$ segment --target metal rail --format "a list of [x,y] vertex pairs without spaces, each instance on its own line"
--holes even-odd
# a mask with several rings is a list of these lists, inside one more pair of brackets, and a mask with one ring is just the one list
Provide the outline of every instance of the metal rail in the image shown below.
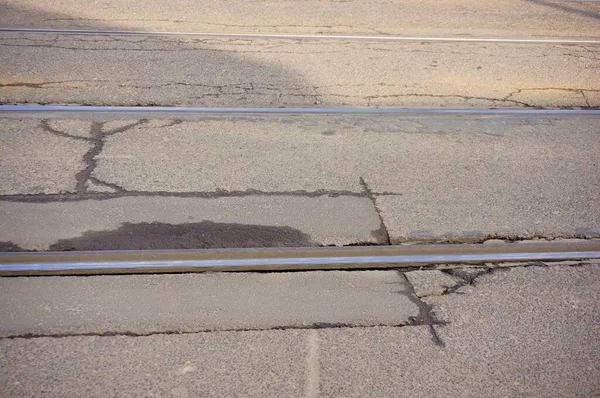
[[178,32],[156,31],[128,31],[106,30],[59,29],[43,28],[37,29],[31,28],[0,28],[0,33],[27,34],[79,35],[134,36],[148,37],[153,36],[176,36],[207,38],[228,38],[261,39],[308,40],[330,40],[363,41],[422,42],[450,42],[528,44],[573,45],[600,45],[600,39],[583,39],[563,38],[543,39],[539,38],[533,39],[501,38],[457,37],[416,37],[391,35],[387,36],[379,35],[344,35],[322,34],[290,34],[268,33],[230,33],[208,32]]
[[70,105],[0,105],[0,114],[23,113],[41,114],[58,113],[101,113],[114,114],[145,113],[154,115],[161,114],[288,114],[403,114],[464,115],[587,115],[600,116],[600,109],[554,109],[520,108],[482,109],[451,109],[429,108],[350,108],[319,107],[293,108],[249,107],[188,107],[166,106],[92,106]]
[[345,269],[376,269],[426,266],[444,264],[474,264],[519,261],[547,261],[600,259],[600,240],[590,241],[534,243],[421,245],[365,247],[270,249],[223,249],[201,250],[65,252],[6,253],[0,254],[0,276],[35,275],[78,275],[103,274],[172,273],[218,271],[271,271]]

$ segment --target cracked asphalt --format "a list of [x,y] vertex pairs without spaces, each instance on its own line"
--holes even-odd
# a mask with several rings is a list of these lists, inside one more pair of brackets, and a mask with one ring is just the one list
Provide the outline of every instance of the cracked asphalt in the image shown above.
[[[256,245],[283,246],[378,244],[417,242],[482,242],[490,238],[515,239],[600,238],[600,166],[598,162],[600,121],[596,116],[524,115],[487,116],[467,115],[274,116],[210,117],[199,120],[163,119],[49,119],[5,117],[0,125],[0,135],[4,144],[0,149],[0,221],[11,228],[0,230],[0,239],[7,249],[44,250],[71,247],[109,249],[244,247],[231,228],[229,239],[185,239],[174,232],[183,223],[185,235],[195,231],[202,236],[214,234],[213,223],[240,224],[240,236],[247,236],[243,225],[256,226]],[[284,240],[271,239],[269,228],[291,228],[296,232]],[[135,231],[139,240],[115,239],[123,235],[122,224]],[[156,232],[162,229],[176,235]]]
[[597,262],[531,263],[477,267],[462,267],[407,271],[342,271],[252,274],[223,274],[10,278],[0,279],[1,315],[12,322],[0,324],[0,362],[2,391],[11,396],[36,395],[104,396],[110,394],[193,396],[366,396],[596,396],[600,391],[599,266]]
[[255,39],[89,36],[23,34],[13,35],[4,33],[0,38],[0,61],[3,66],[3,77],[0,83],[0,101],[8,103],[111,105],[154,105],[280,107],[309,106],[490,108],[496,107],[600,107],[600,51],[598,46],[544,45],[488,43],[407,43]]
[[[46,33],[0,31],[0,104],[121,106],[433,108],[531,110],[530,114],[320,114],[219,115],[85,112],[0,114],[0,252],[343,246],[469,242],[490,245],[512,240],[600,239],[600,117],[596,114],[542,114],[535,108],[600,109],[600,3],[551,0],[425,0],[417,2],[378,0],[171,1],[123,1],[1,0],[0,27],[49,29]],[[433,396],[600,396],[600,262],[585,261],[458,265],[394,270],[25,277],[0,277],[0,391],[2,396],[338,396],[342,397]],[[364,35],[368,38],[228,37],[219,34]],[[137,31],[136,35],[58,33],[50,29]],[[385,40],[372,37],[392,34],[413,40]],[[184,32],[213,33],[213,37],[188,35]],[[182,34],[150,36],[149,31]]]
[[442,3],[435,0],[422,0],[418,2],[379,0],[335,0],[326,2],[318,0],[272,0],[256,2],[241,0],[202,2],[191,0],[179,0],[167,7],[159,0],[136,0],[125,2],[110,0],[99,2],[70,3],[58,0],[46,0],[41,4],[34,0],[4,0],[1,5],[0,26],[35,28],[43,27],[83,29],[87,28],[164,31],[195,31],[231,33],[300,33],[304,34],[325,33],[424,36],[547,37],[583,37],[598,38],[600,29],[597,23],[600,14],[600,7],[592,2],[544,0],[503,0],[499,1],[481,0],[447,0]]

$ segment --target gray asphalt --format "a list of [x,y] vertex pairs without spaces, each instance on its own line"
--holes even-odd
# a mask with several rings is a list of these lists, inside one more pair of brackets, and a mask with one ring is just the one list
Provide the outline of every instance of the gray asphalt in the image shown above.
[[0,60],[3,70],[0,86],[0,102],[9,103],[121,105],[261,106],[456,107],[460,108],[519,107],[600,107],[600,46],[586,46],[474,43],[410,43],[286,40],[153,37],[79,36],[26,34],[0,34]]
[[[2,280],[3,294],[7,294],[3,319],[21,327],[12,338],[0,338],[0,388],[8,396],[36,395],[103,396],[107,394],[194,396],[418,396],[595,396],[599,394],[600,335],[598,314],[600,269],[597,263],[544,264],[506,268],[455,268],[437,272],[439,289],[424,289],[423,280],[430,288],[436,284],[434,275],[420,278],[421,270],[406,273],[411,285],[400,274],[352,272],[333,272],[313,281],[314,274],[298,273],[283,275],[258,274],[194,275],[200,289],[192,289],[193,282],[185,276],[122,276],[58,278],[15,278]],[[175,319],[184,308],[168,309],[170,304],[188,302],[201,314],[183,319],[186,324],[215,330],[214,319],[222,318],[236,330],[178,334],[157,333],[145,336],[135,332],[148,331],[138,323],[158,327],[146,318]],[[227,294],[217,288],[241,284],[240,305],[249,310],[247,316],[222,311],[234,302],[230,298],[220,305],[214,300]],[[286,326],[293,318],[306,320],[337,319],[348,324],[274,330],[273,325]],[[411,324],[393,327],[377,326],[379,316],[395,321],[412,319]],[[111,305],[126,292],[116,289],[129,284],[126,307]],[[182,292],[161,299],[166,287],[183,287]],[[427,318],[407,318],[417,306]],[[53,330],[67,331],[63,336],[42,337]],[[243,330],[250,324],[269,328],[251,331]],[[50,291],[63,288],[61,301]],[[329,289],[317,291],[311,281]],[[153,286],[160,296],[147,296]],[[271,320],[264,325],[259,323],[261,315]],[[263,286],[245,295],[249,286]],[[283,286],[289,286],[290,293],[281,296]],[[358,322],[364,309],[367,322]],[[307,311],[293,312],[311,303]],[[224,280],[213,286],[214,279]],[[122,329],[133,331],[122,335]]]
[[[492,242],[488,239],[589,238],[600,236],[600,128],[598,116],[451,115],[196,117],[137,117],[127,121],[115,115],[79,115],[72,118],[19,114],[0,119],[0,251],[205,248],[449,242]],[[2,278],[0,284],[0,395],[13,396],[369,396],[600,396],[599,262],[553,263],[524,263],[398,271]],[[397,41],[346,39],[284,39],[35,34],[0,32],[0,103],[266,107],[600,108],[600,45],[588,44]],[[277,33],[536,40],[600,40],[600,3],[544,0],[352,1],[172,1],[84,2],[0,0],[0,27],[231,33]]]
[[0,318],[12,320],[0,326],[0,336],[80,334],[156,334],[173,332],[186,333],[205,331],[287,328],[305,328],[319,326],[351,325],[358,326],[382,325],[394,326],[408,324],[419,315],[419,308],[410,295],[411,289],[403,276],[395,271],[332,272],[316,272],[252,274],[140,275],[110,277],[98,276],[93,277],[11,278],[0,279],[0,299],[4,304],[0,310]]
[[172,0],[167,8],[161,0],[135,0],[124,2],[113,0],[98,2],[87,0],[75,3],[56,0],[47,0],[42,3],[34,0],[3,0],[0,6],[0,25],[6,27],[40,27],[136,30],[237,32],[332,33],[430,36],[541,37],[600,37],[600,6],[595,2],[585,2],[546,0],[489,0],[403,1],[355,0],[326,2],[317,0],[299,1],[283,1],[277,0],[250,2],[242,0],[201,2],[190,0]]
[[[241,195],[237,197],[184,197],[177,195],[147,195],[116,198],[91,198],[64,202],[59,199],[46,203],[0,202],[0,222],[5,226],[0,233],[0,242],[10,242],[24,250],[119,250],[260,247],[300,247],[305,246],[365,244],[385,244],[386,239],[380,230],[381,224],[372,202],[369,198],[352,196],[330,197],[326,194],[315,196],[299,194],[285,195]],[[28,196],[26,201],[36,197]]]
[[9,227],[0,231],[0,240],[27,249],[116,249],[334,245],[420,241],[478,242],[491,238],[564,238],[600,236],[600,166],[597,160],[600,126],[596,116],[382,115],[214,117],[193,121],[169,120],[120,120],[4,119],[0,129],[1,223]]

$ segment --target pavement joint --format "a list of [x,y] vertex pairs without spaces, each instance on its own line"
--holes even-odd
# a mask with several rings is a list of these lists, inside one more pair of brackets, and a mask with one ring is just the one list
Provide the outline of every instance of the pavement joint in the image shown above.
[[[66,193],[50,194],[20,194],[0,195],[0,201],[32,203],[45,203],[90,200],[105,200],[124,197],[142,197],[147,196],[209,198],[243,197],[252,196],[262,196],[329,197],[357,197],[370,199],[375,207],[384,228],[383,221],[374,199],[380,196],[402,196],[402,193],[386,191],[380,192],[374,192],[367,186],[362,177],[358,178],[363,189],[361,193],[347,190],[338,190],[320,189],[313,191],[302,190],[282,191],[267,191],[255,189],[239,190],[233,190],[217,189],[213,191],[176,192],[166,191],[149,191],[127,190],[117,184],[102,180],[91,175],[96,167],[95,157],[101,152],[105,137],[118,133],[124,132],[130,128],[144,122],[139,122],[107,133],[103,133],[97,138],[91,138],[75,136],[53,129],[45,120],[43,124],[44,130],[56,135],[63,137],[87,141],[96,144],[84,156],[85,169],[79,172],[77,177],[78,187],[77,193],[71,194]],[[94,192],[84,188],[88,181],[114,189],[117,192]],[[174,120],[164,127],[184,123],[180,120]],[[389,236],[385,230],[386,239],[389,243]]]
[[[296,330],[311,330],[334,329],[368,329],[385,327],[388,328],[397,328],[419,326],[423,326],[423,324],[416,322],[407,322],[409,323],[389,324],[380,324],[358,325],[343,323],[315,323],[307,325],[280,326],[261,328],[236,328],[202,329],[189,331],[171,330],[144,333],[121,331],[117,332],[113,331],[78,333],[59,333],[37,334],[32,333],[9,335],[0,337],[0,341],[5,340],[48,338],[54,338],[58,339],[62,338],[79,337],[113,337],[117,336],[128,337],[143,337],[167,335],[184,335],[210,333],[233,332],[281,331]],[[436,326],[442,323],[435,323]]]
[[[34,203],[45,203],[90,200],[105,200],[123,197],[151,197],[155,196],[166,197],[218,198],[258,196],[283,196],[306,197],[355,197],[366,198],[364,192],[341,191],[321,189],[314,191],[297,190],[293,191],[266,191],[251,189],[240,191],[232,191],[219,189],[212,191],[179,192],[157,191],[134,191],[126,190],[117,185],[93,177],[95,182],[112,187],[118,188],[120,192],[112,193],[100,193],[85,192],[81,194],[32,194],[0,195],[0,201]],[[374,193],[375,196],[383,196],[402,195],[400,194],[385,192],[387,193]]]

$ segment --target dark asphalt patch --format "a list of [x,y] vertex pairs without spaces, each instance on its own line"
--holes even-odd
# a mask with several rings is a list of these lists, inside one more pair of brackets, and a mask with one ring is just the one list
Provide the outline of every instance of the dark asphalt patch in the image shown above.
[[26,251],[26,250],[15,244],[9,241],[8,242],[2,241],[0,241],[0,252],[19,252]]
[[119,250],[185,249],[234,248],[283,247],[309,247],[315,245],[306,234],[296,229],[288,227],[252,225],[229,223],[217,223],[209,221],[205,221],[198,223],[175,224],[159,223],[141,223],[137,224],[125,223],[117,230],[88,232],[77,238],[61,240],[51,246],[49,250],[60,251]]

